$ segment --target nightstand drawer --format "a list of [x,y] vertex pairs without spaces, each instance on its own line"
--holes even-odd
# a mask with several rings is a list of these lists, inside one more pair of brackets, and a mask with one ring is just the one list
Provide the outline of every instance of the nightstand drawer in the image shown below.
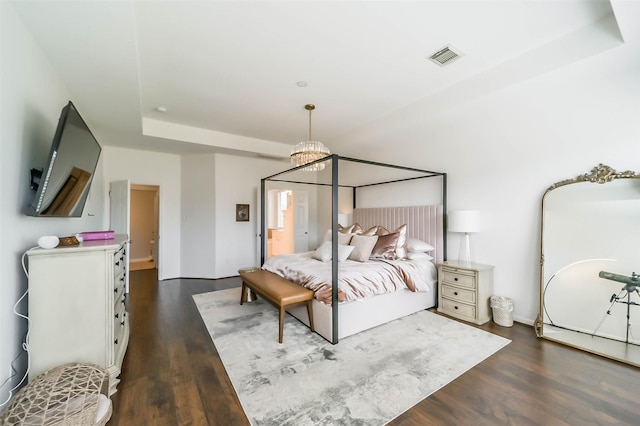
[[441,289],[443,297],[446,297],[454,300],[463,302],[468,303],[475,304],[476,298],[476,291],[462,289],[443,284]]
[[450,313],[454,315],[460,316],[467,317],[471,320],[475,320],[476,314],[476,310],[475,306],[462,303],[444,298],[442,299],[443,309],[444,313]]
[[466,288],[475,289],[476,287],[476,283],[475,274],[470,274],[472,275],[462,273],[459,271],[446,268],[442,268],[443,275],[442,280],[443,282]]

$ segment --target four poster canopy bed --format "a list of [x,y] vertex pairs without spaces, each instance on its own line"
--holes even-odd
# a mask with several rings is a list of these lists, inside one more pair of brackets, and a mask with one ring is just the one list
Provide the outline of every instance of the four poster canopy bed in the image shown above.
[[[335,155],[261,179],[261,268],[314,291],[313,318],[316,332],[335,345],[342,338],[430,307],[437,305],[437,274],[435,264],[446,260],[446,173],[423,170],[339,156]],[[296,253],[278,255],[265,259],[267,248],[267,213],[269,209],[268,192],[274,188],[286,188],[304,192],[308,198],[309,217],[313,219],[308,226],[296,224],[296,232],[301,229],[314,235],[296,246]],[[302,305],[287,311],[309,326],[308,311]],[[346,211],[351,217],[350,224],[342,225],[337,221]],[[294,214],[303,215],[304,208],[296,205]],[[320,165],[321,171],[310,171],[310,164]],[[406,206],[390,207],[400,202]]]

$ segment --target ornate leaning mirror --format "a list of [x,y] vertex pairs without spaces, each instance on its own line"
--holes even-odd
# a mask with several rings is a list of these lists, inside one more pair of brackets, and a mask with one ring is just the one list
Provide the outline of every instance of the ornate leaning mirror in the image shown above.
[[618,172],[607,166],[600,164],[589,173],[553,184],[542,196],[540,313],[534,326],[538,336],[635,365],[640,367],[640,275],[640,227],[640,176],[630,171]]

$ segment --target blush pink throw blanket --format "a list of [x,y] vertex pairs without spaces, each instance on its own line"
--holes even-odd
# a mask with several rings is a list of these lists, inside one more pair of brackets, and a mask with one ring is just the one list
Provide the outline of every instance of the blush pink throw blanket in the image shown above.
[[[373,295],[391,292],[406,288],[412,291],[430,291],[436,281],[436,267],[430,260],[384,260],[379,259],[366,262],[359,262],[351,260],[338,263],[338,302],[364,299]],[[323,262],[312,258],[313,252],[273,256],[266,261],[262,268],[281,276],[288,280],[310,289],[314,291],[316,299],[330,305],[332,297],[331,262]]]

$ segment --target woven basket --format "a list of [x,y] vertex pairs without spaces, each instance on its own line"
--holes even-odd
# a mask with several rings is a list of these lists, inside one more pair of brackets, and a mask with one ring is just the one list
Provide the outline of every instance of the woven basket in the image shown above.
[[[104,426],[110,418],[112,413],[111,403],[108,397],[108,372],[95,364],[71,363],[51,369],[32,380],[15,395],[10,405],[0,413],[0,425],[59,426]],[[99,404],[101,397],[108,401],[108,408],[101,418],[97,419]]]
[[495,323],[502,326],[509,327],[513,326],[513,300],[510,298],[502,296],[492,296],[490,304],[493,314],[493,319]]

